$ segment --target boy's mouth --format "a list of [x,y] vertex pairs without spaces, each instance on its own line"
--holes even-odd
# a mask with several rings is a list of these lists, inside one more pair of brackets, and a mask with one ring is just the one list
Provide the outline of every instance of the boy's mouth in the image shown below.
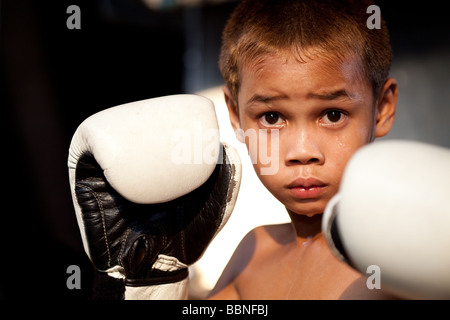
[[297,179],[291,183],[287,186],[291,194],[295,197],[301,199],[312,199],[320,197],[324,193],[328,186],[327,184],[315,178],[300,178],[302,179]]

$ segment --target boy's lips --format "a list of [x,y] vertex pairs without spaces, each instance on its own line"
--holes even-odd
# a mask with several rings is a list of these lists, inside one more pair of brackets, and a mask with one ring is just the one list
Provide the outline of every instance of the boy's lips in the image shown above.
[[299,178],[287,185],[288,190],[294,197],[302,199],[312,199],[317,198],[324,193],[328,186],[329,185],[315,178]]

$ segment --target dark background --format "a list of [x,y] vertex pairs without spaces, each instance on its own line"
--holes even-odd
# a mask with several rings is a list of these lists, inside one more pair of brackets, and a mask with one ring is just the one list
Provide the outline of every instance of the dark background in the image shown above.
[[[188,93],[222,84],[217,65],[221,31],[230,12],[235,5],[234,1],[155,10],[148,9],[139,0],[65,0],[55,1],[10,0],[1,2],[1,75],[0,95],[3,117],[3,175],[4,187],[1,227],[0,299],[89,299],[92,271],[90,263],[83,251],[70,195],[67,166],[67,153],[71,138],[76,128],[85,118],[98,111],[120,104],[169,94]],[[390,29],[395,57],[392,72],[400,82],[399,119],[390,138],[415,139],[450,147],[450,32],[445,1],[416,2],[378,1]],[[80,265],[82,283],[81,290],[69,290],[66,285],[68,265]],[[81,30],[70,30],[66,28],[67,7],[74,4],[81,8]]]

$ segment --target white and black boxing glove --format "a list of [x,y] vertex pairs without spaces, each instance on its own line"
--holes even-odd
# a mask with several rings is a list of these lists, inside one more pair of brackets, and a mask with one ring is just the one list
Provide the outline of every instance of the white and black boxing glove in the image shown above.
[[71,141],[68,161],[70,185],[77,219],[85,251],[95,267],[97,275],[95,298],[114,299],[187,299],[188,277],[188,266],[198,260],[214,237],[226,223],[233,209],[240,185],[241,171],[239,156],[233,148],[220,142],[218,126],[213,103],[204,97],[192,95],[175,95],[139,101],[107,109],[88,117],[77,129]]
[[346,167],[338,194],[332,198],[326,208],[323,218],[322,230],[333,252],[341,259],[365,275],[369,266],[376,266],[380,273],[381,288],[391,292],[399,298],[416,299],[450,299],[450,150],[442,147],[411,141],[392,140],[370,144],[357,151]]

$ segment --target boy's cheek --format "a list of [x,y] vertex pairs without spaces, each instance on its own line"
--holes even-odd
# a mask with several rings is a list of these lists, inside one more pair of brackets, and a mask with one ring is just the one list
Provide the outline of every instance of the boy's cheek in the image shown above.
[[251,128],[241,132],[247,148],[251,162],[253,165],[257,174],[262,176],[269,175],[275,175],[279,172],[280,166],[280,148],[279,150],[280,143],[279,130],[255,129]]
[[335,139],[338,141],[337,146],[331,146],[328,150],[326,154],[326,161],[325,165],[330,176],[333,175],[333,179],[335,184],[339,187],[343,174],[348,163],[354,154],[362,147],[367,144],[371,142],[371,136],[369,131],[361,131],[360,133],[356,132],[350,139],[345,139],[342,137]]
[[339,134],[331,134],[325,139],[327,148],[326,153],[328,160],[335,159],[333,160],[345,164],[354,153],[360,148],[373,140],[375,125],[367,120],[357,125],[354,125]]

